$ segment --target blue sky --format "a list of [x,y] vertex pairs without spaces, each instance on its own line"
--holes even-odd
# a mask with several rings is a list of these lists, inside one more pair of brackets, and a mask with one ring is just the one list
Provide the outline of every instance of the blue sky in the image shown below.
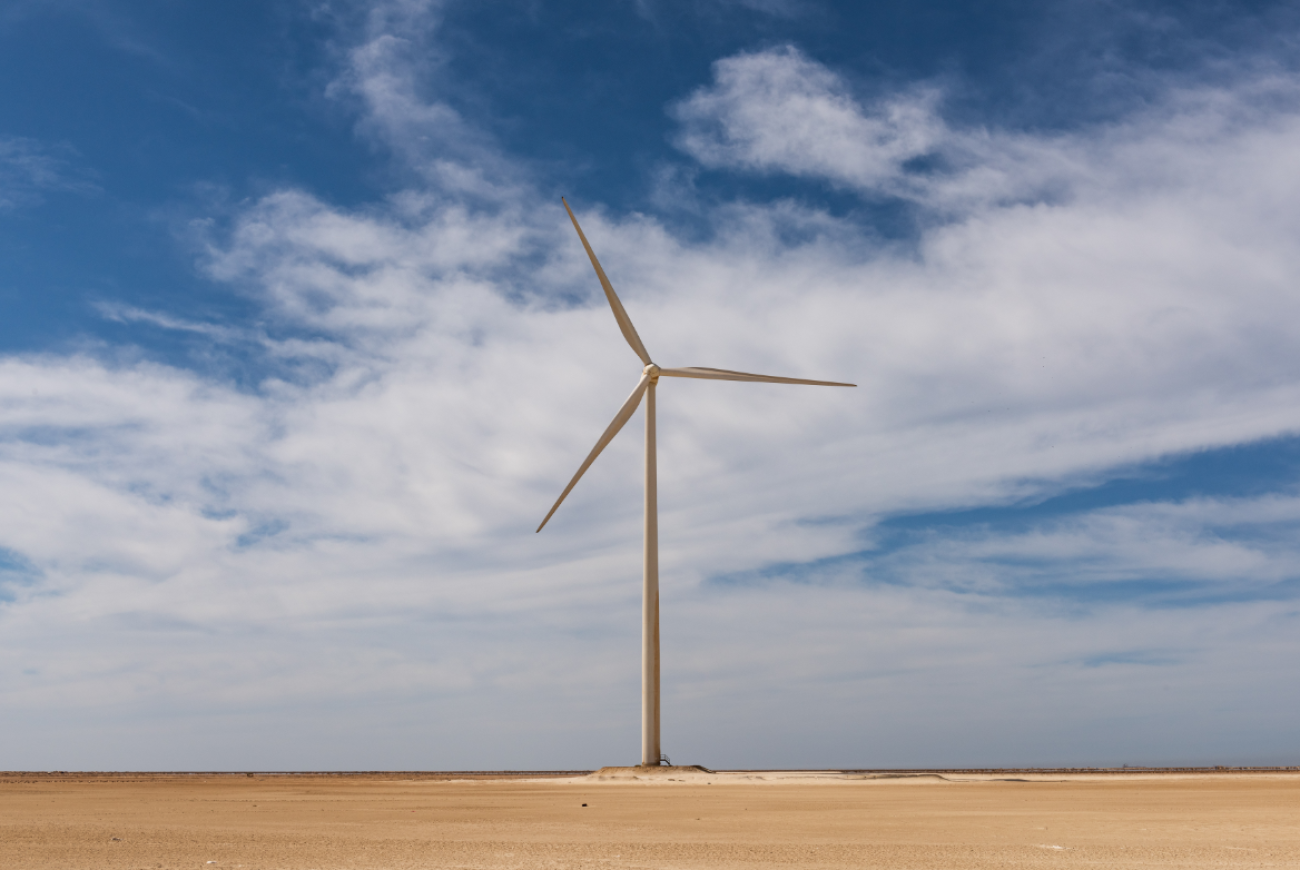
[[638,742],[640,434],[634,425],[603,455],[541,536],[532,531],[638,376],[560,205],[567,195],[656,361],[856,381],[856,392],[686,381],[660,391],[665,751],[675,760],[723,767],[1182,764],[1298,764],[1300,649],[1300,253],[1299,12],[1285,3],[826,3],[803,0],[660,2],[10,2],[0,7],[0,592],[2,769],[242,769],[581,768],[633,760]]

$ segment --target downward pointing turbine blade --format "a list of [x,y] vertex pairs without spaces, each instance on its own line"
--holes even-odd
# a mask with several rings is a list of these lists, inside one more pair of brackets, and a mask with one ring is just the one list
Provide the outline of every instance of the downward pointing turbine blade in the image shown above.
[[660,376],[770,383],[856,387],[856,384],[761,375],[729,370],[701,367],[685,367],[681,368],[663,368],[659,370]]
[[650,365],[652,361],[599,262],[566,200],[561,197],[566,209],[595,270],[620,328],[626,340],[645,365]]
[[648,374],[643,374],[638,384],[614,418],[537,529],[536,532],[540,532],[585,472],[631,417],[639,405],[642,398],[648,387],[650,378]]

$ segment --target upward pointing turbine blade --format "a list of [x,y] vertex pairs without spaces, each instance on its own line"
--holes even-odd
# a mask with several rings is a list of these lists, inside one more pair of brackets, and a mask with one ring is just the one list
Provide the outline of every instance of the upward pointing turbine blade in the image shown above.
[[626,340],[645,365],[650,365],[652,361],[642,342],[591,247],[566,200],[562,196],[562,201],[566,209],[595,270],[620,328]]
[[552,507],[535,532],[540,532],[585,472],[626,423],[636,410],[649,385],[650,375],[643,373],[638,384],[618,412],[578,470]]
[[770,383],[856,387],[855,384],[752,374],[736,371],[702,367],[684,367],[680,368],[661,368],[659,374],[663,376]]

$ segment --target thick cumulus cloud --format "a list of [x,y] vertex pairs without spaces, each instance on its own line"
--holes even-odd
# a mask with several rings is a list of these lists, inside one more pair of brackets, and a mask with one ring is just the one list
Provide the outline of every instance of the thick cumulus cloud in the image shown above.
[[[615,215],[579,202],[579,216],[656,361],[858,381],[857,391],[687,381],[663,384],[660,415],[667,749],[678,759],[734,765],[1057,763],[1222,758],[1243,733],[1265,754],[1281,752],[1296,703],[1261,687],[1280,684],[1295,653],[1293,495],[1112,507],[1009,533],[985,525],[888,542],[882,518],[1039,499],[1161,457],[1293,433],[1300,425],[1300,331],[1295,82],[1274,79],[1186,93],[1108,126],[1051,135],[952,129],[937,91],[915,89],[866,105],[832,71],[788,48],[719,61],[715,81],[678,105],[682,147],[711,168],[793,174],[916,204],[928,217],[915,246],[881,245],[848,220],[789,202],[717,206],[708,241],[687,241],[651,215]],[[398,3],[374,14],[334,88],[361,102],[361,130],[419,171],[427,184],[361,210],[339,209],[302,190],[272,192],[212,235],[201,268],[262,304],[261,324],[187,325],[163,314],[106,308],[108,314],[257,347],[269,373],[253,391],[119,354],[9,358],[0,365],[0,471],[7,493],[0,525],[0,686],[6,710],[23,710],[4,765],[135,767],[555,767],[628,757],[636,739],[640,435],[631,426],[592,469],[543,535],[531,531],[636,380],[640,365],[620,337],[561,208],[540,198],[524,172],[449,107],[421,96],[407,46],[428,35],[428,7]]]

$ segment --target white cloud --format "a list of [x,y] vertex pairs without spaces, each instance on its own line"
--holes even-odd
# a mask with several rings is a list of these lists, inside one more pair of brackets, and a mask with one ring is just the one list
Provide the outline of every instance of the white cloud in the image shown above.
[[1083,196],[1132,198],[1134,188],[1153,189],[1184,186],[1195,173],[1206,172],[1205,185],[1242,182],[1223,173],[1254,172],[1253,162],[1240,160],[1241,148],[1262,148],[1269,153],[1263,165],[1274,171],[1285,144],[1294,140],[1300,86],[1293,78],[1265,73],[1223,86],[1170,91],[1147,112],[1077,133],[1046,134],[949,125],[941,115],[942,93],[936,87],[919,87],[863,104],[837,74],[789,46],[726,58],[714,64],[714,81],[674,106],[673,113],[682,125],[676,144],[707,167],[821,179],[872,196],[902,198],[948,215],[965,217],[978,210],[1019,202],[1060,202]]
[[432,36],[438,29],[443,4],[434,0],[384,0],[367,5],[362,40],[346,49],[343,69],[327,91],[332,97],[352,97],[361,107],[358,131],[392,153],[409,168],[415,170],[427,184],[444,193],[506,202],[519,196],[520,167],[500,153],[489,135],[466,119],[437,88],[445,79],[441,74],[443,58]]
[[[1295,432],[1300,420],[1294,133],[1300,114],[1258,112],[1252,91],[1190,94],[1109,128],[1034,139],[927,185],[933,202],[964,204],[908,251],[878,245],[848,222],[788,203],[728,206],[710,214],[712,240],[688,242],[652,217],[609,215],[576,203],[585,228],[657,361],[860,381],[856,392],[694,381],[661,389],[661,491],[669,751],[677,761],[802,764],[1204,760],[1231,727],[1273,753],[1300,712],[1287,697],[1266,717],[1251,693],[1282,681],[1295,649],[1294,606],[1261,601],[1153,612],[1118,602],[1080,612],[1026,596],[999,571],[1017,558],[1084,567],[1103,582],[1130,570],[1256,588],[1286,579],[1290,545],[1215,541],[1229,517],[1255,512],[1294,526],[1289,499],[1117,508],[1029,534],[954,537],[892,556],[897,585],[871,585],[847,562],[809,568],[807,581],[740,585],[704,581],[864,550],[881,515],[1006,502],[1096,480],[1112,467]],[[261,301],[268,328],[248,331],[270,356],[301,368],[249,391],[161,365],[54,356],[10,357],[0,367],[0,543],[35,572],[2,587],[0,689],[6,708],[30,711],[2,766],[340,767],[585,765],[628,756],[635,745],[640,442],[634,425],[609,449],[540,537],[531,531],[632,385],[640,366],[619,336],[562,211],[519,183],[455,186],[435,169],[433,190],[410,191],[361,211],[336,208],[303,191],[280,190],[251,205],[210,246],[203,267]],[[770,102],[813,112],[817,131],[755,129],[692,146],[718,164],[820,175],[854,186],[899,185],[908,159],[953,137],[925,100],[906,93],[864,112],[825,69],[787,52],[725,60],[719,68]],[[472,131],[444,145],[405,148],[448,115],[407,87],[410,65],[382,47],[407,35],[379,29],[354,54],[344,81],[369,102],[364,122],[413,165],[474,168]],[[738,90],[686,104],[766,125]],[[1070,195],[1031,203],[1015,194],[1018,159],[1039,190],[1056,185]],[[1101,727],[1127,710],[1145,717],[1124,742]],[[102,722],[83,756],[65,747],[90,715]],[[111,315],[193,330],[171,317],[112,308]],[[1203,692],[1223,702],[1188,723]]]
[[735,56],[718,61],[714,66],[715,82],[676,106],[675,115],[684,125],[678,144],[707,166],[741,168],[829,178],[856,187],[873,188],[900,175],[905,162],[932,153],[946,130],[934,111],[938,94],[931,89],[888,98],[864,112],[835,74],[790,47],[780,49]]
[[1027,529],[1009,530],[994,524],[976,524],[963,528],[936,527],[912,534],[904,545],[869,559],[865,572],[868,577],[988,595],[1058,596],[1072,607],[1084,606],[1099,594],[1106,601],[1105,584],[1142,583],[1148,587],[1148,598],[1161,606],[1195,606],[1198,602],[1291,596],[1300,557],[1290,534],[1300,520],[1300,500],[1291,494],[1249,498],[1198,498],[1175,502],[1140,503],[1039,520]]

